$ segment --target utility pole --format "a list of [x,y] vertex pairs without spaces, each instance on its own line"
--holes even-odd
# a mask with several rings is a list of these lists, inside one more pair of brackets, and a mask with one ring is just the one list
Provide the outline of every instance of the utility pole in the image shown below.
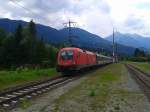
[[69,20],[68,22],[64,23],[63,24],[67,26],[68,26],[68,31],[69,29],[68,34],[68,40],[70,45],[72,45],[72,38],[73,38],[71,30],[72,25],[76,24],[77,23]]
[[116,51],[115,49],[116,53],[115,51],[115,58],[117,63],[119,61],[118,56],[118,44],[116,42],[115,47]]
[[115,49],[114,36],[114,27],[113,29],[113,63],[115,63]]

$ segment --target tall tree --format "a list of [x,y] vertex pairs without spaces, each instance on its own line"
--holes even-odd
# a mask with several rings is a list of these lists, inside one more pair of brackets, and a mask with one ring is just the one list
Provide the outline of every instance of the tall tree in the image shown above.
[[5,31],[4,30],[0,28],[0,46],[1,46],[3,39],[7,37],[5,36],[7,36]]
[[137,48],[136,47],[134,54],[135,57],[144,57],[145,56],[145,52],[144,51]]
[[5,31],[4,30],[0,28],[0,66],[2,64],[4,60],[3,59],[4,54],[3,53],[4,50],[2,49],[4,49],[3,44],[4,40],[6,37],[7,36]]
[[22,35],[23,29],[21,24],[19,24],[17,28],[14,36],[15,36],[15,42],[16,46],[19,46],[23,38],[23,33]]
[[19,24],[14,33],[5,33],[5,31],[1,29],[0,30],[0,65],[3,65],[9,67],[13,65],[14,67],[19,66],[23,64],[40,64],[45,61],[50,62],[52,66],[56,64],[56,56],[58,49],[55,48],[50,45],[45,45],[44,42],[37,37],[36,26],[34,22],[32,21],[30,21],[27,27],[23,28],[21,24]]
[[2,50],[3,56],[1,57],[2,59],[2,63],[3,65],[9,67],[7,66],[15,65],[15,62],[14,61],[16,57],[15,58],[15,54],[14,47],[15,49],[14,45],[15,46],[14,42],[15,44],[14,40],[14,36],[11,34],[9,34],[4,40],[2,44]]
[[46,57],[46,48],[43,42],[43,41],[38,38],[36,32],[37,34],[36,27],[36,26],[34,22],[33,21],[29,21],[31,22],[29,23],[27,29],[26,27],[27,43],[26,43],[28,50],[28,55],[29,63],[32,64],[40,64]]
[[14,35],[14,43],[15,47],[14,45],[15,58],[16,57],[14,61],[15,61],[16,65],[20,65],[24,63],[25,62],[23,56],[24,58],[24,47],[23,38],[24,40],[23,33],[23,29],[21,24],[19,24]]
[[28,27],[29,33],[31,37],[36,38],[36,32],[37,34],[36,30],[36,27],[34,22],[33,21],[32,19],[29,23]]
[[58,49],[54,47],[49,44],[47,44],[46,47],[47,51],[47,55],[50,62],[53,67],[56,63],[57,57]]
[[36,32],[36,28],[35,24],[31,19],[30,23],[29,23],[27,28],[26,29],[26,35],[27,41],[26,45],[28,46],[26,46],[28,50],[28,59],[30,64],[35,64],[36,62],[36,51],[37,41]]

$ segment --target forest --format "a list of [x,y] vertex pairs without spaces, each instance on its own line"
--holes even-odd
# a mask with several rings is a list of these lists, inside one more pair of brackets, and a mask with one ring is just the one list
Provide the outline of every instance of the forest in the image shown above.
[[30,21],[27,26],[23,27],[21,26],[23,25],[19,24],[18,25],[15,32],[11,33],[5,32],[5,30],[1,29],[0,30],[0,68],[8,68],[25,67],[25,66],[30,67],[48,67],[52,66],[52,67],[56,65],[56,55],[58,51],[58,48],[55,47],[48,43],[44,43],[43,40],[43,38],[38,37],[37,34],[35,23],[32,21]]

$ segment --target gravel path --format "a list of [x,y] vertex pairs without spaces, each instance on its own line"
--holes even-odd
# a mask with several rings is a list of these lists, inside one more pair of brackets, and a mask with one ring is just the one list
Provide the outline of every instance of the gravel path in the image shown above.
[[[30,102],[26,108],[17,108],[12,110],[11,112],[71,112],[120,112],[150,112],[150,104],[147,99],[142,92],[137,84],[132,78],[128,71],[124,67],[122,71],[120,79],[116,83],[112,83],[110,87],[110,97],[111,98],[107,99],[106,104],[101,107],[98,105],[103,103],[103,101],[99,100],[98,99],[99,104],[97,105],[93,104],[96,106],[94,109],[90,107],[91,103],[91,101],[96,102],[93,100],[98,100],[94,98],[96,97],[89,97],[88,92],[88,88],[87,87],[90,85],[85,86],[84,84],[84,88],[78,92],[79,90],[77,89],[79,84],[81,87],[82,85],[81,82],[84,82],[90,79],[90,80],[94,77],[91,75],[87,75],[79,79],[64,85],[64,86],[58,88],[42,95],[34,100]],[[62,103],[57,103],[57,99],[58,100],[62,98],[60,97],[64,95],[67,95],[66,99],[63,99]],[[70,91],[70,90],[75,87],[77,91],[78,90],[77,93],[71,92]],[[57,107],[63,107],[59,109]],[[70,95],[69,97],[67,96]]]
[[135,80],[134,80],[129,72],[125,69],[123,71],[124,76],[123,74],[122,79],[122,80],[120,84],[116,85],[115,86],[116,89],[120,89],[120,92],[117,94],[112,94],[111,98],[108,104],[107,103],[106,112],[150,112],[150,104],[148,100],[144,94],[143,94]]
[[[142,92],[137,84],[132,78],[128,71],[123,67],[120,79],[121,80],[115,83],[110,86],[111,90],[110,91],[110,99],[107,99],[106,103],[105,105],[101,105],[104,101],[103,102],[103,97],[101,100],[97,101],[99,99],[92,97],[94,98],[89,98],[87,94],[88,92],[86,89],[82,88],[82,89],[79,93],[75,94],[76,93],[67,94],[70,95],[69,98],[67,96],[65,100],[64,98],[63,100],[59,98],[61,103],[55,102],[50,106],[47,106],[44,110],[43,108],[43,112],[84,112],[150,112],[150,104],[147,99]],[[91,106],[93,102],[98,103],[93,105],[95,106]],[[93,76],[91,76],[87,79],[92,79]],[[104,96],[105,98],[105,95]]]
[[[39,97],[34,99],[34,100],[29,102],[28,107],[24,108],[18,107],[20,108],[16,108],[12,110],[10,111],[12,112],[43,112],[43,110],[47,109],[45,108],[51,109],[52,107],[53,101],[63,94],[65,93],[75,86],[79,84],[79,83],[87,78],[87,76],[83,77],[81,77],[81,78],[68,83],[60,87],[49,92],[44,94]],[[50,111],[51,110],[47,111],[50,112]]]

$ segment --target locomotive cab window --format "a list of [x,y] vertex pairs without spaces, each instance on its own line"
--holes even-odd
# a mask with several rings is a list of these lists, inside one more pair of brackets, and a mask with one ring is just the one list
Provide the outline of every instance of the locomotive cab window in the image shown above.
[[61,54],[61,59],[65,60],[69,60],[73,59],[73,51],[63,51]]

